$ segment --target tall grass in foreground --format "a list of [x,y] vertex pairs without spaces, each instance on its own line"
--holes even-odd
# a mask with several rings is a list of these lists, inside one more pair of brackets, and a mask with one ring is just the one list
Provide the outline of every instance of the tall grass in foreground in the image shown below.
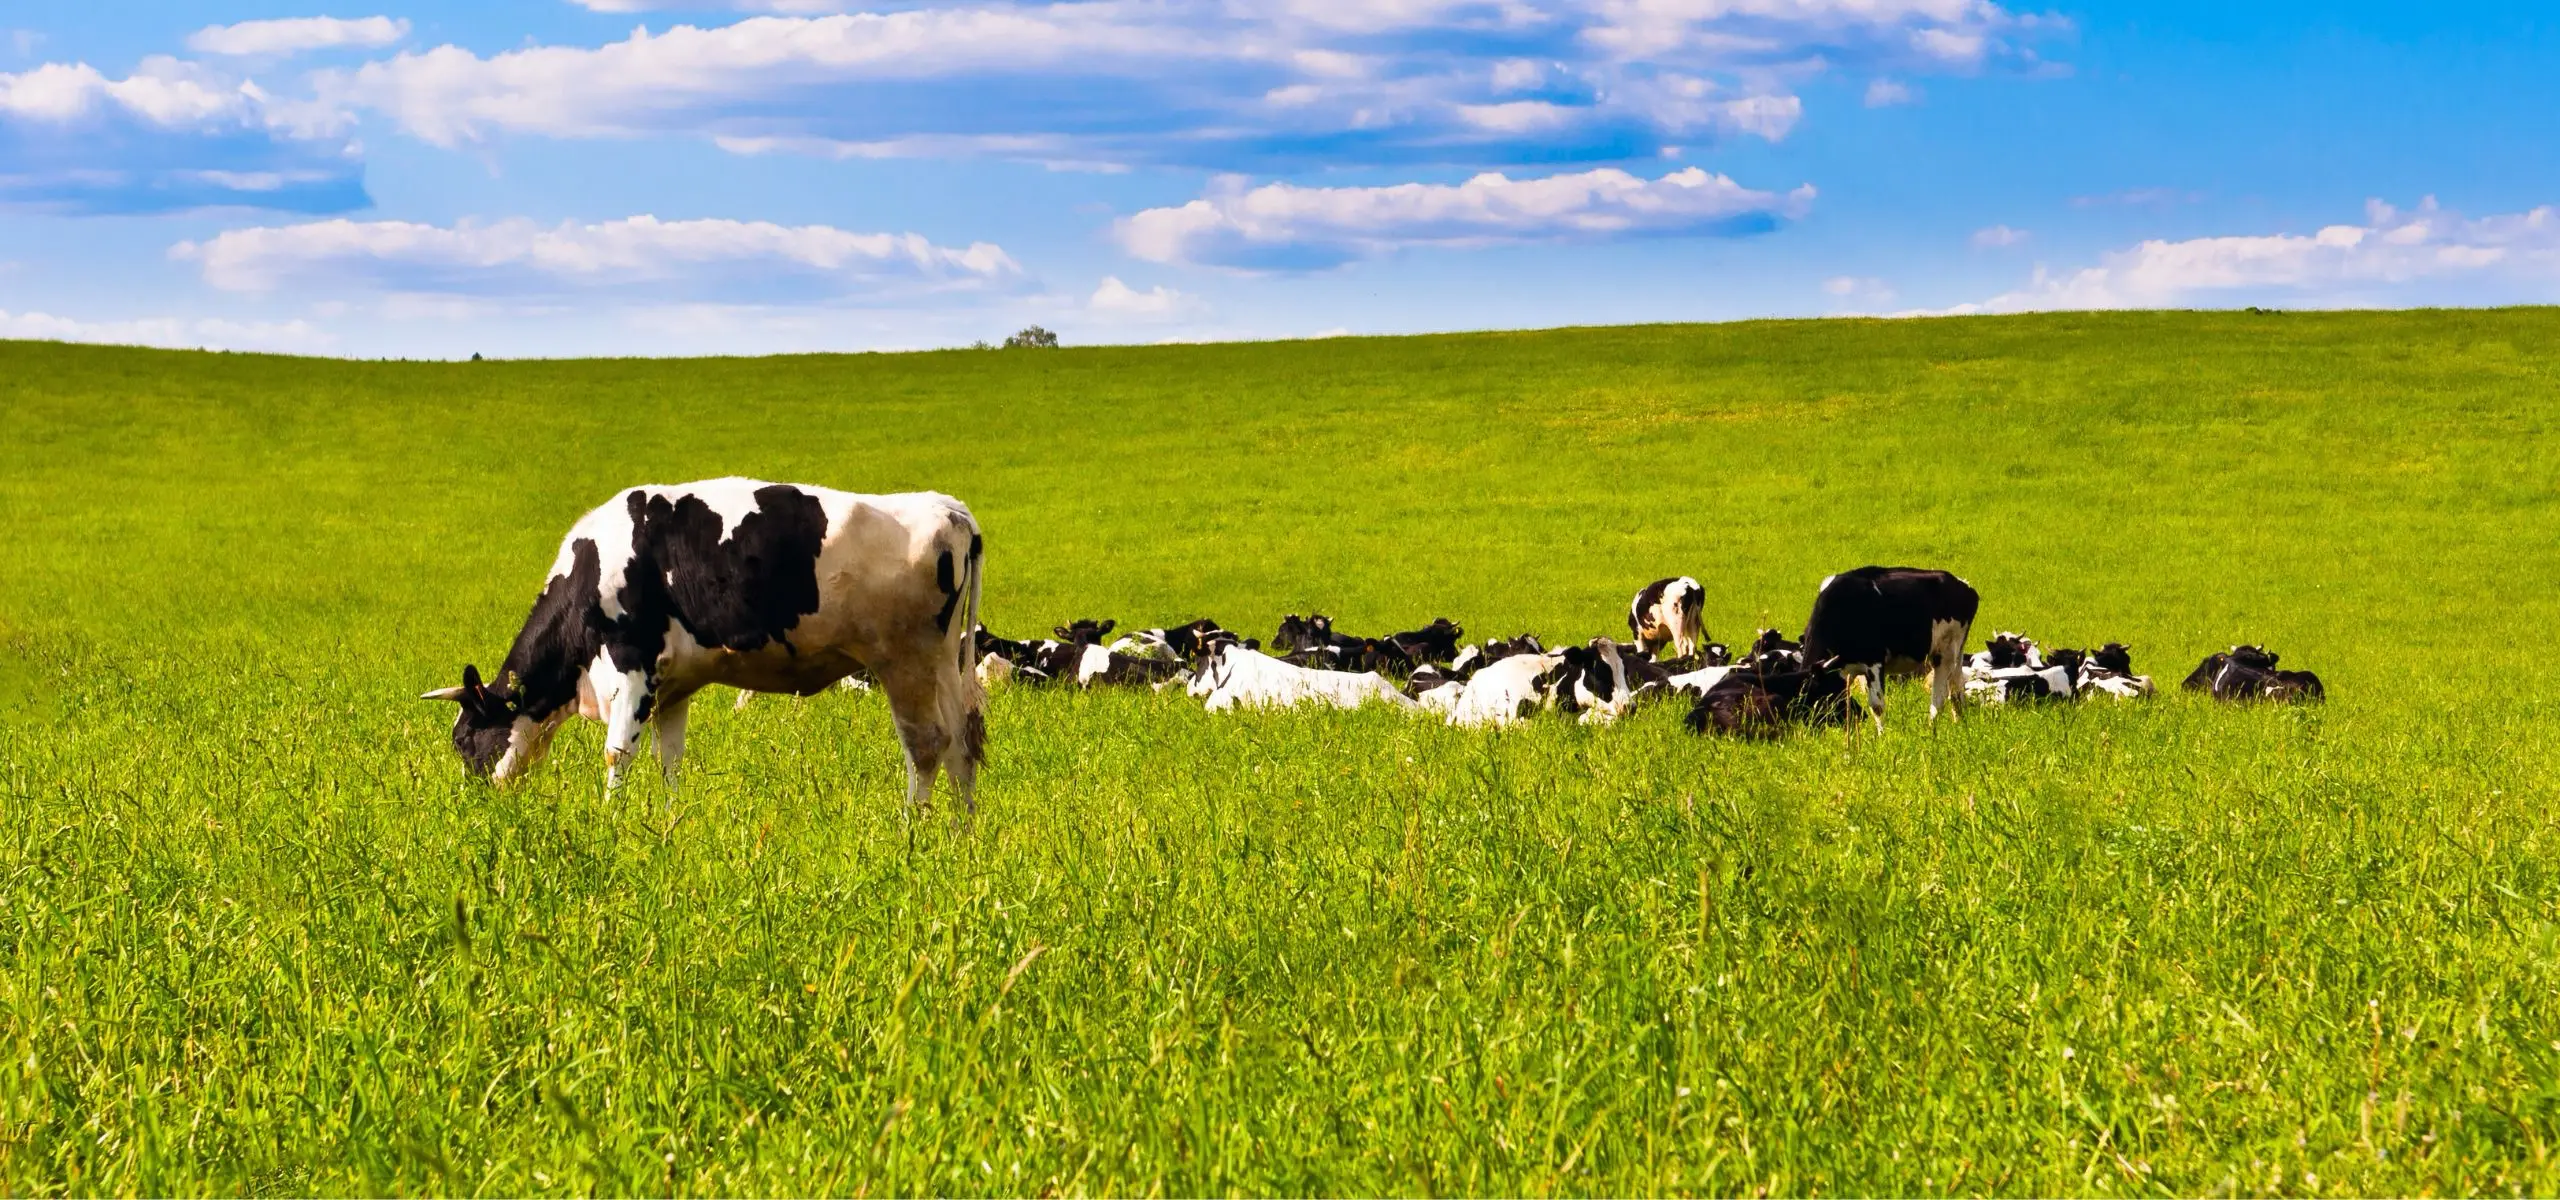
[[[2549,426],[2555,313],[2284,317],[2137,315],[1889,325],[1822,323],[1045,355],[399,367],[0,345],[0,573],[0,1186],[12,1191],[1423,1192],[2550,1192],[2560,1112],[2554,705],[2540,679],[2560,469]],[[1982,586],[1985,625],[2129,642],[2165,683],[2217,644],[2261,636],[2332,683],[2328,708],[2232,710],[2194,700],[1996,712],[1924,731],[1916,689],[1898,688],[1885,737],[1811,734],[1755,746],[1691,738],[1664,707],[1613,728],[1467,733],[1378,712],[1209,716],[1176,696],[1001,692],[977,831],[902,819],[887,715],[871,696],[698,705],[686,793],[600,794],[597,731],[574,728],[525,788],[468,784],[442,742],[449,711],[407,697],[502,649],[567,521],[619,484],[729,470],[861,487],[940,486],[970,499],[990,531],[990,620],[1013,632],[1084,614],[1252,623],[1319,603],[1357,627],[1449,613],[1479,632],[1603,633],[1636,583],[1675,569],[1706,578],[1718,635],[1798,621],[1820,573],[1875,558],[1948,565]]]

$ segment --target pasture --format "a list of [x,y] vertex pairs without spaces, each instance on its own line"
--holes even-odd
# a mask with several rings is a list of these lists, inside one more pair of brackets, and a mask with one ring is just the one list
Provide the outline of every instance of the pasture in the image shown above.
[[[0,1192],[858,1193],[2547,1193],[2560,1187],[2560,704],[2551,685],[2560,494],[2560,309],[2380,314],[2138,314],[1633,328],[1247,345],[657,362],[374,364],[0,343]],[[878,491],[933,487],[967,499],[987,532],[986,623],[1017,637],[1084,615],[1149,625],[1206,615],[1264,637],[1282,613],[1320,609],[1365,632],[1453,616],[1474,636],[1619,634],[1632,589],[1663,574],[1696,574],[1716,638],[1800,625],[1821,576],[1872,560],[1951,568],[1984,595],[1972,646],[1999,627],[2075,645],[2122,639],[2165,689],[2153,702],[1975,711],[1931,731],[1916,687],[1897,685],[1883,738],[1804,732],[1764,746],[1690,736],[1665,704],[1610,727],[1464,731],[1383,711],[1207,714],[1179,694],[998,691],[975,833],[901,817],[899,756],[876,695],[696,705],[685,792],[672,807],[651,770],[608,801],[594,724],[572,726],[534,779],[506,791],[469,781],[445,741],[453,710],[412,697],[502,656],[568,523],[621,486],[736,473]],[[2251,639],[2328,681],[2321,708],[2223,707],[2174,689],[2201,655]]]

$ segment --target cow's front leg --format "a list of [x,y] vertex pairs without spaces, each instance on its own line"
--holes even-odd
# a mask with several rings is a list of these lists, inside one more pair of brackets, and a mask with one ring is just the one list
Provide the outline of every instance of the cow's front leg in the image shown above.
[[654,730],[656,752],[671,804],[678,790],[681,762],[684,752],[688,715],[691,693],[669,693],[661,694],[651,720]]
[[1881,663],[1864,666],[1865,686],[1867,703],[1875,731],[1881,735],[1884,727],[1884,689],[1885,675]]
[[646,672],[632,671],[613,676],[598,689],[605,711],[607,725],[605,747],[607,769],[606,788],[608,794],[619,788],[624,770],[635,752],[639,732],[650,698],[650,684]]

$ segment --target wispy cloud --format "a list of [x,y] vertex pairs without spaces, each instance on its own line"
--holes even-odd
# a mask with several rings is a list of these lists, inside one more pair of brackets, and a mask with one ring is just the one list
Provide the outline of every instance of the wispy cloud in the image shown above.
[[1154,322],[1167,321],[1197,314],[1202,307],[1195,297],[1162,285],[1142,291],[1132,288],[1115,276],[1105,276],[1085,305],[1090,312],[1106,318]]
[[361,168],[337,118],[306,104],[281,103],[253,83],[172,58],[152,57],[123,79],[113,79],[85,64],[47,64],[16,74],[0,73],[0,201],[73,212],[139,212],[230,205],[308,212],[341,211],[366,205]]
[[1515,181],[1499,173],[1482,174],[1457,185],[1411,183],[1384,187],[1305,187],[1278,182],[1248,189],[1240,179],[1224,179],[1205,197],[1180,206],[1144,210],[1118,223],[1117,238],[1129,254],[1148,261],[1215,265],[1255,270],[1322,268],[1411,246],[1469,247],[1504,243],[1649,236],[1736,236],[1766,231],[1807,211],[1815,194],[1810,184],[1782,194],[1751,189],[1693,166],[1649,181],[1613,168]]
[[[700,136],[738,150],[871,155],[981,155],[1067,164],[1166,164],[1265,171],[1301,165],[1436,163],[1477,166],[1628,159],[1729,137],[1785,138],[1803,112],[1790,81],[1842,70],[1957,73],[2036,63],[2035,45],[2061,27],[2054,19],[2013,13],[1987,0],[1754,0],[1742,4],[1604,0],[1410,0],[1365,6],[1303,0],[1087,0],[1046,5],[933,5],[817,16],[757,16],[721,26],[641,30],[601,47],[539,46],[484,57],[449,45],[323,76],[328,100],[383,112],[412,134],[446,147],[515,134],[559,137]],[[823,5],[757,2],[734,9],[804,12]],[[595,0],[616,12],[644,6],[636,0]]]
[[2016,229],[2004,224],[1998,224],[1977,230],[1970,236],[1970,246],[1979,249],[1991,249],[2011,247],[2025,243],[2031,236],[2027,231]]
[[1889,107],[1914,103],[1917,99],[1917,93],[1908,85],[1892,79],[1879,78],[1870,83],[1864,94],[1864,105],[1869,108]]
[[916,234],[856,233],[822,225],[796,226],[714,219],[671,221],[641,216],[601,223],[545,225],[522,219],[447,227],[403,222],[337,220],[226,231],[207,241],[179,243],[170,256],[198,265],[207,284],[229,291],[259,292],[288,287],[436,294],[533,296],[607,292],[644,297],[701,299],[748,295],[756,299],[851,297],[984,288],[1018,279],[1020,269],[1001,248],[984,242],[961,248],[938,246]]
[[336,339],[306,321],[246,322],[218,319],[168,317],[99,321],[80,320],[39,312],[0,312],[0,339],[11,339],[215,349],[269,350],[315,353],[327,350]]
[[188,37],[187,47],[201,54],[236,57],[268,57],[339,48],[379,48],[395,44],[406,37],[410,29],[408,20],[377,16],[355,19],[320,17],[244,21],[229,25],[209,26]]
[[2560,299],[2560,207],[2469,220],[2441,209],[2430,199],[2407,211],[2376,201],[2369,204],[2365,223],[2327,226],[2312,234],[2279,234],[2148,241],[2102,257],[2098,265],[2058,274],[2039,268],[2028,287],[1943,312],[2005,312],[2050,309],[2111,309],[2233,304],[2264,298],[2311,304],[2401,305],[2431,301],[2431,287],[2461,286],[2469,302]]
[[2069,201],[2072,206],[2078,208],[2129,207],[2146,208],[2164,208],[2184,204],[2200,203],[2208,197],[2202,191],[2160,187],[2145,187],[2110,193],[2075,196]]

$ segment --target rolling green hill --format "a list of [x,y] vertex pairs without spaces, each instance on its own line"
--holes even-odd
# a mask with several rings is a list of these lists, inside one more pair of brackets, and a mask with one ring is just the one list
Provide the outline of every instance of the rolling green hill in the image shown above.
[[[2126,314],[1650,327],[1246,345],[666,361],[373,364],[0,342],[0,1191],[193,1192],[2471,1192],[2560,1187],[2560,878],[2549,632],[2560,625],[2560,309],[2372,314]],[[501,657],[568,523],[623,485],[732,474],[964,497],[988,533],[987,623],[1017,637],[1081,615],[1149,624],[1207,614],[1249,632],[1313,608],[1365,632],[1451,615],[1475,635],[1620,633],[1628,595],[1661,574],[1698,575],[1717,637],[1798,625],[1822,575],[1875,560],[1952,568],[1984,593],[1981,623],[2063,644],[2124,640],[2167,691],[2206,651],[2261,640],[2329,682],[2326,708],[2234,710],[2175,693],[2145,704],[1980,712],[1933,730],[1904,686],[1881,739],[1821,732],[1757,746],[1691,738],[1663,705],[1613,728],[1462,732],[1380,711],[1209,716],[1178,695],[999,692],[977,831],[903,819],[885,709],[863,695],[699,707],[680,801],[650,778],[604,798],[595,728],[573,729],[527,786],[498,792],[465,779],[421,690]]]

